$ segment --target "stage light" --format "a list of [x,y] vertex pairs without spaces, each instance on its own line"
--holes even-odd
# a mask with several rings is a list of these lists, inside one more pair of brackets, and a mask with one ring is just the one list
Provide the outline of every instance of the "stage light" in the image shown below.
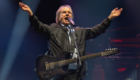
[[[21,44],[28,29],[30,23],[29,22],[29,18],[27,13],[23,11],[19,8],[16,19],[15,21],[13,30],[11,34],[11,38],[9,43],[8,48],[6,52],[6,54],[3,62],[2,67],[0,71],[1,71],[0,74],[0,80],[6,80],[7,77],[9,72],[10,72],[10,68],[11,69],[16,57]],[[22,4],[23,3],[27,4],[31,8],[34,13],[36,9],[40,1],[41,0],[33,0],[35,1],[27,0],[22,0]]]

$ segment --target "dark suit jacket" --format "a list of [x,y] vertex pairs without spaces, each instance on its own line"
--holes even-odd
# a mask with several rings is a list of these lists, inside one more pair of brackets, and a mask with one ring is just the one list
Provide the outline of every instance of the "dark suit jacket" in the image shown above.
[[[38,18],[34,15],[29,18],[31,24],[36,32],[40,33],[47,37],[47,38],[50,43],[50,50],[54,56],[54,57],[59,55],[63,52],[68,51],[73,51],[74,49],[74,43],[73,39],[71,39],[71,43],[70,45],[69,40],[66,28],[65,26],[62,26],[58,24],[54,23],[49,25],[45,24],[44,24],[38,20]],[[91,39],[96,37],[102,33],[106,32],[105,31],[109,26],[111,22],[108,18],[106,19],[102,22],[102,23],[95,26],[91,28],[84,28],[76,27],[75,30],[75,34],[76,40],[80,55],[83,56],[84,56],[86,52],[85,51],[85,46],[86,40]],[[82,67],[80,67],[80,72],[81,78],[84,78],[85,74],[86,61],[82,61]],[[71,38],[73,38],[72,35]]]

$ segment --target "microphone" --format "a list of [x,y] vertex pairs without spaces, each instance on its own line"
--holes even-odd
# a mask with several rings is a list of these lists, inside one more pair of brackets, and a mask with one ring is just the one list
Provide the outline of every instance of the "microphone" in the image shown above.
[[69,17],[68,19],[70,23],[74,26],[75,26],[75,24],[73,20],[71,20],[73,19]]

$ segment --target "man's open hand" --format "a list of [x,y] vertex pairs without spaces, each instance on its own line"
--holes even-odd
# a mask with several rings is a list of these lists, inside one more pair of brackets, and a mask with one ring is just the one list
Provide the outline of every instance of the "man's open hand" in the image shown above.
[[19,5],[22,10],[28,12],[28,15],[31,16],[33,15],[33,13],[29,6],[24,4],[20,2],[19,1]]
[[107,17],[111,20],[119,16],[120,16],[120,15],[123,10],[123,8],[117,9],[119,8],[114,8],[116,9],[113,9],[111,13],[111,14]]

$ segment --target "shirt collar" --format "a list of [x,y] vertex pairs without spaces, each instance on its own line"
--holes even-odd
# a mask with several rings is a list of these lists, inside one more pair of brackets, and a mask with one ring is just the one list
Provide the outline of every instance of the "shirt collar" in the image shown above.
[[[66,26],[64,24],[60,23],[61,26]],[[69,25],[68,25],[69,27],[71,26]]]

